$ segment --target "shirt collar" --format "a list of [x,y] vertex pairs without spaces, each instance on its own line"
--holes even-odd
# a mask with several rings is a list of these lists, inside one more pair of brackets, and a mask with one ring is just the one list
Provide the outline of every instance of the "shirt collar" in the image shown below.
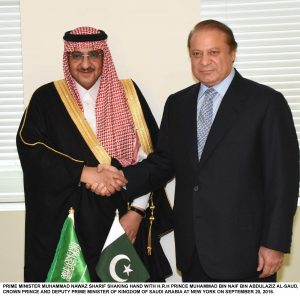
[[93,86],[88,90],[83,87],[75,80],[74,80],[76,88],[77,88],[78,93],[81,100],[83,99],[86,93],[89,93],[91,97],[95,100],[96,100],[98,93],[100,85],[100,77],[99,77]]
[[[221,96],[222,97],[224,96],[235,75],[235,70],[233,67],[229,75],[222,81],[216,85],[213,86],[213,87]],[[201,83],[200,87],[199,98],[201,97],[208,88],[207,86]]]

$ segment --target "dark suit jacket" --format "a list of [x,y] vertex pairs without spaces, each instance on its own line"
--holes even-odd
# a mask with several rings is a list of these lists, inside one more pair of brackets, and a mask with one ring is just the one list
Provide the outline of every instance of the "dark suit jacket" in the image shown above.
[[291,243],[293,217],[296,211],[299,183],[299,155],[298,142],[290,109],[282,94],[268,87],[246,79],[237,72],[221,103],[210,131],[200,162],[197,157],[196,107],[200,84],[193,85],[170,96],[165,105],[157,149],[147,160],[135,166],[124,169],[125,176],[129,181],[126,194],[129,199],[158,187],[175,175],[176,181],[174,208],[176,258],[178,268],[184,272],[188,269],[193,251],[196,247],[201,263],[209,276],[218,279],[238,279],[254,276],[256,272],[259,246],[263,246],[284,252],[289,252]]

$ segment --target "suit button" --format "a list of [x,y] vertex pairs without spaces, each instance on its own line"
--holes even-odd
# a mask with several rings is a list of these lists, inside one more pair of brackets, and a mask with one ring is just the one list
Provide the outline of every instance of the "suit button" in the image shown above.
[[199,189],[199,188],[196,184],[196,187],[195,185],[193,189],[196,193]]

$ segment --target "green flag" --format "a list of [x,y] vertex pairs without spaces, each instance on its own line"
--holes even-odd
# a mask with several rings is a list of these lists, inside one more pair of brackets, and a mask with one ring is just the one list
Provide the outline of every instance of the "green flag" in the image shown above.
[[88,270],[77,238],[74,226],[74,211],[71,207],[69,214],[64,223],[59,242],[56,251],[55,256],[50,269],[47,276],[46,282],[90,282],[90,278]]
[[144,282],[149,278],[149,274],[128,238],[124,230],[119,222],[119,218],[117,213],[101,253],[100,258],[97,264],[96,268],[96,272],[100,279],[104,282]]

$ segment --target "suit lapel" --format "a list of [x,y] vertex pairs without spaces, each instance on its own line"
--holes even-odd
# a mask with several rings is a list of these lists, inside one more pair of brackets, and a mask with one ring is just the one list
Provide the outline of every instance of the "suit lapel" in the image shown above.
[[199,169],[211,155],[218,144],[220,142],[227,132],[234,124],[236,120],[239,115],[243,110],[246,98],[244,94],[246,90],[242,90],[243,80],[240,74],[236,72],[235,76],[224,97],[219,108],[207,139],[202,155],[199,165]]
[[190,92],[185,96],[187,97],[183,99],[184,105],[185,111],[184,109],[184,114],[186,114],[186,116],[184,116],[184,128],[186,139],[185,143],[187,144],[188,153],[191,162],[195,168],[198,162],[197,138],[197,99],[199,91],[200,85],[199,83],[192,87]]

